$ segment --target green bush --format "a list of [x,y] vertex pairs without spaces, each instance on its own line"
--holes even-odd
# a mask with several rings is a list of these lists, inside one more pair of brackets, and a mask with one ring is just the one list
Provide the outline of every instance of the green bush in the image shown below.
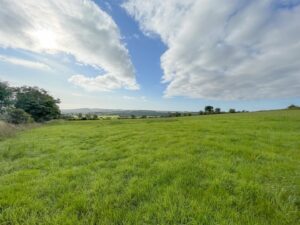
[[29,123],[33,121],[32,116],[31,118],[30,114],[26,113],[23,109],[14,108],[9,110],[8,111],[6,116],[6,120],[8,123],[17,124],[24,124]]

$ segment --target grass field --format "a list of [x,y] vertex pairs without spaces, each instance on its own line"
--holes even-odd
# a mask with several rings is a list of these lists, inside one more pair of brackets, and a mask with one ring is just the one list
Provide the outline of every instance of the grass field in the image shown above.
[[59,224],[63,225],[92,224],[162,224],[207,224],[274,225],[299,225],[300,187],[300,110],[267,112],[161,119],[59,122],[21,132],[17,136],[0,141],[0,224],[31,224]]

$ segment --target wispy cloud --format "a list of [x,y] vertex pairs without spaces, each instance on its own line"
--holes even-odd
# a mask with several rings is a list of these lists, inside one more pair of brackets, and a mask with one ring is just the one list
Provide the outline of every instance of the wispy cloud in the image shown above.
[[50,70],[50,67],[47,65],[43,63],[34,61],[27,60],[13,57],[6,56],[4,55],[0,55],[0,61],[3,62],[13,64],[19,66],[28,67],[28,68],[44,70]]
[[147,35],[157,34],[169,49],[161,56],[161,66],[164,72],[163,81],[168,84],[165,94],[166,97],[179,96],[186,96],[194,98],[225,99],[231,100],[240,99],[258,99],[263,98],[294,97],[300,95],[300,40],[300,4],[293,4],[300,1],[272,0],[255,0],[251,1],[241,0],[226,1],[212,0],[171,0],[167,1],[155,0],[148,1],[140,0],[127,0],[123,6],[139,23],[142,31]]
[[147,100],[146,96],[130,96],[124,95],[126,96],[121,97],[126,100],[130,100],[139,101],[146,102]]

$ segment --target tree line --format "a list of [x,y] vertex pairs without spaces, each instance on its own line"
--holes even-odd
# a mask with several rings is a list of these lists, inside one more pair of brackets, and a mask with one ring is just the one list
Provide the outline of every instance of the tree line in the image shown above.
[[204,110],[200,110],[199,113],[199,115],[203,115],[218,114],[230,113],[234,113],[249,112],[245,110],[239,111],[235,110],[237,109],[231,108],[227,111],[229,112],[222,111],[221,108],[214,108],[213,106],[207,105],[209,106],[205,106]]
[[17,124],[21,124],[33,122],[43,122],[59,118],[61,113],[58,105],[60,102],[60,100],[53,97],[45,90],[37,87],[24,86],[20,87],[12,87],[6,82],[0,82],[0,119],[10,123]]

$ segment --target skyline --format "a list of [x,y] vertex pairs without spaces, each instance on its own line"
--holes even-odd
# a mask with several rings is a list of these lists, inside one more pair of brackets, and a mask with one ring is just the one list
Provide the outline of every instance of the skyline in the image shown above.
[[64,1],[44,0],[38,2],[31,0],[22,1],[10,0],[2,0],[3,6],[0,10],[0,78],[14,86],[26,85],[37,86],[47,90],[54,96],[61,99],[61,109],[84,108],[134,109],[185,111],[198,111],[208,105],[219,107],[226,111],[230,108],[241,110],[259,110],[284,108],[291,104],[300,105],[300,22],[300,0],[264,1],[233,1],[227,4],[216,1],[194,0],[181,1],[177,0],[144,2],[140,0],[116,1],[68,0]]

